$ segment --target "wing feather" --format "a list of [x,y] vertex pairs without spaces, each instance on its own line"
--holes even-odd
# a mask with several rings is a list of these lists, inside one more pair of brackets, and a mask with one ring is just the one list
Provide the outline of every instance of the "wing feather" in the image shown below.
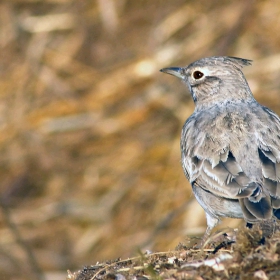
[[[210,115],[208,120],[200,120],[204,122],[203,127],[209,128],[206,131],[199,130],[196,125],[198,121],[198,116],[189,118],[183,129],[181,140],[182,160],[182,164],[190,182],[219,197],[228,199],[239,200],[243,214],[247,220],[252,222],[265,219],[271,218],[272,212],[277,213],[280,219],[280,120],[278,116],[267,108],[262,107],[264,111],[260,111],[258,107],[251,111],[256,115],[251,118],[257,118],[260,124],[252,129],[251,133],[244,136],[247,140],[243,143],[246,147],[251,154],[239,153],[243,146],[231,148],[231,142],[239,139],[235,138],[231,138],[225,134],[215,137],[209,129],[214,121]],[[266,126],[262,124],[270,123],[271,125]],[[224,133],[221,128],[220,133]],[[250,144],[256,148],[251,148]],[[246,158],[242,163],[242,158]],[[248,125],[248,132],[250,128]]]

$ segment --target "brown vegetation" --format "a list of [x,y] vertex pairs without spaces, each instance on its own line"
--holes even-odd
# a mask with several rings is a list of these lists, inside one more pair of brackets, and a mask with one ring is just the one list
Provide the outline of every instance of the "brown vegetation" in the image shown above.
[[[280,50],[280,6],[271,1],[190,1],[176,0],[170,1],[156,0],[152,1],[106,0],[93,1],[81,0],[5,0],[0,3],[0,31],[1,61],[0,90],[1,94],[0,113],[0,171],[1,185],[0,190],[2,211],[0,221],[0,279],[43,279],[42,272],[52,279],[65,279],[67,269],[74,271],[84,266],[110,259],[136,257],[138,250],[166,251],[173,249],[188,236],[200,236],[205,230],[204,213],[192,196],[190,187],[181,170],[180,161],[179,139],[182,125],[193,109],[193,104],[185,88],[179,81],[158,72],[160,68],[170,66],[182,66],[204,56],[221,55],[237,56],[255,60],[252,66],[244,70],[250,85],[257,99],[280,114]],[[229,220],[221,226],[235,227],[239,221]]]

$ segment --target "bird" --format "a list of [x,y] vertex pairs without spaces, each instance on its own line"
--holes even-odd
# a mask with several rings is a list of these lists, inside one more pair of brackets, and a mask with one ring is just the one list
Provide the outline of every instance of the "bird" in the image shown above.
[[209,237],[214,227],[225,217],[243,219],[249,228],[256,224],[275,224],[280,218],[280,118],[275,112],[257,102],[242,71],[243,67],[251,65],[253,60],[227,56],[214,56],[200,59],[185,67],[170,67],[161,69],[160,71],[180,78],[190,91],[195,107],[193,114],[186,121],[181,132],[181,162],[185,176],[191,184],[193,193],[198,202],[204,210],[206,215],[207,228],[202,240],[202,245]]

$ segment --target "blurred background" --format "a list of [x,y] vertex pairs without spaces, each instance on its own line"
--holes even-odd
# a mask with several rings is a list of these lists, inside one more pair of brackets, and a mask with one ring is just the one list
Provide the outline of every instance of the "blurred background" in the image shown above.
[[[201,0],[195,1],[133,0],[3,0],[0,4],[0,152],[0,194],[1,198],[0,227],[0,279],[66,279],[66,269],[74,271],[84,266],[111,259],[133,257],[140,250],[162,251],[173,250],[179,242],[187,243],[187,236],[200,236],[205,230],[204,212],[195,200],[180,165],[180,139],[181,127],[193,110],[194,106],[188,91],[179,80],[159,72],[161,68],[171,66],[184,66],[202,57],[216,55],[230,55],[254,60],[253,66],[243,69],[256,99],[280,114],[280,6],[277,1],[237,1]],[[224,228],[237,226],[239,222],[235,220],[227,220],[220,226]]]

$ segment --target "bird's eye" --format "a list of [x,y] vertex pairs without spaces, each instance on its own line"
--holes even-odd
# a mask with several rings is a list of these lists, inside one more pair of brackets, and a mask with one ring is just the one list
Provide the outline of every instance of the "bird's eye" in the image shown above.
[[204,75],[202,72],[198,71],[194,71],[193,74],[193,78],[197,80],[202,78]]

